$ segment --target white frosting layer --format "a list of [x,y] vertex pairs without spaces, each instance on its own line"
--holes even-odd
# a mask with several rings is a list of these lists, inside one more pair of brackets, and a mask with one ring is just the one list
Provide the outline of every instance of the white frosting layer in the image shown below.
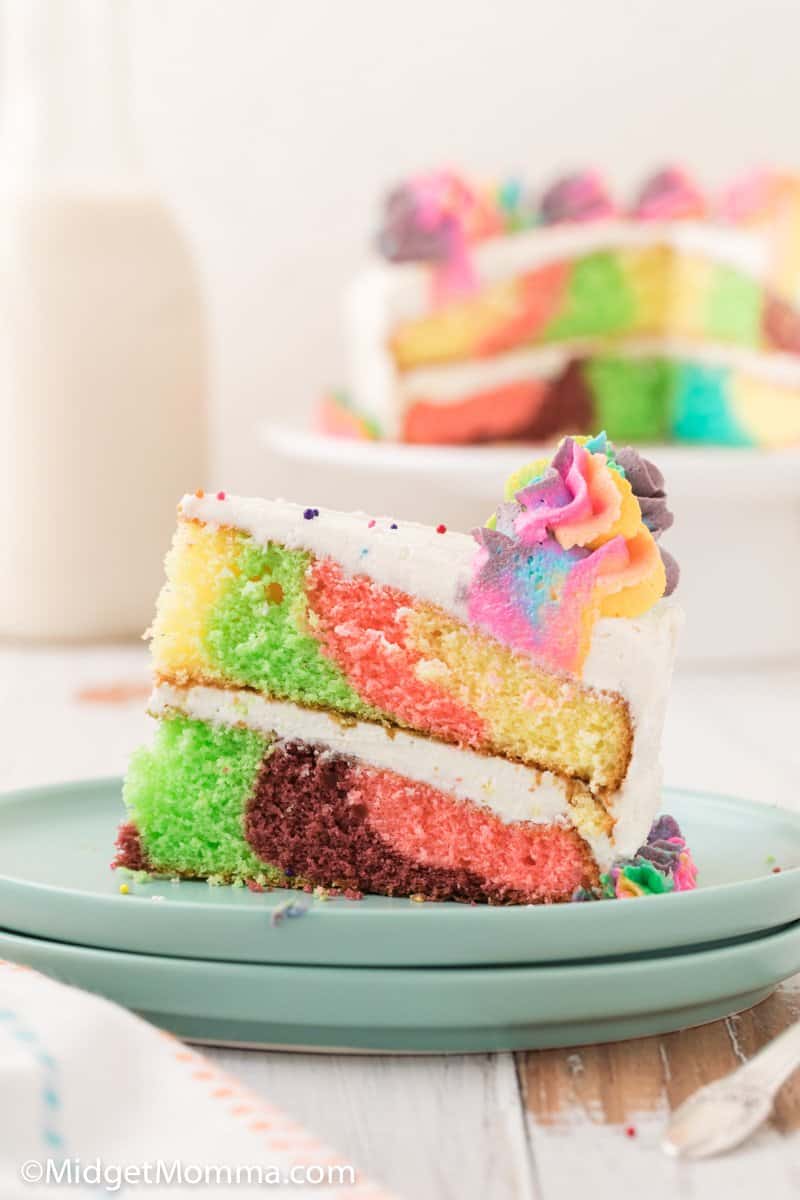
[[583,340],[513,351],[487,358],[477,358],[449,364],[415,369],[398,376],[392,385],[396,399],[404,411],[410,401],[422,398],[433,403],[448,404],[475,393],[522,380],[549,380],[561,374],[572,359],[600,353],[635,359],[656,357],[728,369],[786,388],[800,388],[800,356],[784,353],[765,353],[731,344],[699,343],[684,339],[652,337],[621,339],[611,344],[597,340]]
[[[397,530],[390,530],[390,518],[379,518],[371,529],[368,515],[320,509],[318,517],[306,520],[301,506],[282,501],[186,496],[180,504],[183,515],[213,526],[225,525],[240,529],[262,544],[273,541],[336,560],[349,575],[364,574],[380,585],[391,586],[439,606],[464,622],[467,618],[465,601],[477,545],[469,535],[453,532],[438,534],[432,527],[397,521]],[[660,801],[661,774],[659,747],[677,639],[683,618],[680,606],[672,598],[662,600],[638,619],[608,618],[597,621],[583,674],[585,685],[619,694],[628,702],[634,734],[631,762],[623,785],[612,801],[616,823],[615,840],[618,853],[631,854],[645,838]],[[287,705],[292,714],[307,712]],[[302,736],[295,724],[293,736]],[[450,748],[450,753],[467,753]]]
[[[608,250],[635,249],[664,246],[686,254],[696,254],[733,267],[745,274],[761,279],[766,275],[769,265],[769,246],[764,234],[756,230],[704,221],[682,220],[649,221],[613,218],[602,220],[541,226],[516,234],[494,238],[476,245],[471,252],[480,283],[490,283],[506,278],[522,269],[535,269],[548,263]],[[423,314],[428,308],[430,267],[411,264],[426,276]]]
[[399,373],[389,348],[393,322],[391,300],[394,286],[390,270],[376,274],[371,271],[354,282],[344,299],[344,345],[347,362],[348,385],[357,412],[368,414],[376,421],[383,438],[397,438],[401,429],[401,395],[399,391]]
[[621,357],[663,357],[733,370],[781,386],[792,388],[800,387],[800,357],[791,353],[772,351],[765,352],[729,343],[695,342],[687,339],[671,338],[643,338],[617,342],[612,352],[619,351]]
[[395,440],[400,434],[401,396],[399,388],[399,373],[389,348],[393,322],[391,301],[394,285],[391,271],[377,273],[370,271],[356,280],[346,294],[344,309],[344,344],[346,349],[348,384],[356,410],[371,417],[377,422],[382,436]]
[[589,686],[619,693],[627,700],[633,727],[633,742],[631,759],[622,787],[607,801],[616,820],[615,841],[619,853],[632,854],[644,840],[660,805],[662,778],[660,747],[677,643],[684,619],[683,608],[672,598],[666,598],[638,618],[612,618],[599,621],[595,626],[589,655],[584,665],[583,682]]
[[396,394],[405,410],[408,402],[418,399],[445,404],[462,399],[469,394],[524,380],[550,379],[561,374],[571,359],[591,351],[592,342],[572,342],[511,351],[485,358],[474,358],[446,364],[418,368],[399,375],[396,381]]
[[[274,733],[278,739],[300,739],[434,787],[459,799],[487,807],[505,823],[524,821],[546,824],[561,822],[575,824],[575,813],[567,799],[565,782],[551,772],[541,772],[500,757],[484,755],[401,730],[388,730],[379,724],[364,722],[346,724],[321,711],[271,699],[250,692],[200,686],[182,689],[161,683],[150,696],[149,713],[158,717],[175,710],[197,719],[223,725],[242,725],[265,734]],[[607,836],[579,828],[600,867],[605,869],[616,855],[627,852],[611,842]]]

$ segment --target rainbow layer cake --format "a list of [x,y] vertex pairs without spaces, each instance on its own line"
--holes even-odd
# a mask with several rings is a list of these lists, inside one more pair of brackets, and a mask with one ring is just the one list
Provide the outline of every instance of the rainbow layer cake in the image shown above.
[[599,177],[589,171],[557,181],[535,202],[517,183],[483,188],[447,171],[416,177],[396,188],[387,198],[376,261],[356,279],[348,303],[349,390],[324,402],[321,415],[326,431],[423,443],[461,443],[520,438],[546,441],[566,432],[605,427],[616,440],[777,446],[800,442],[800,177],[763,172],[742,181],[717,200],[702,193],[683,171],[670,167],[647,180],[631,205],[617,203]]
[[565,438],[554,454],[517,472],[491,521],[469,535],[394,520],[201,492],[184,498],[151,637],[156,685],[148,709],[159,722],[154,744],[134,755],[124,789],[129,819],[119,833],[117,865],[172,875],[268,886],[332,887],[380,894],[494,903],[537,903],[692,887],[695,873],[678,828],[666,817],[653,825],[660,800],[659,744],[681,610],[672,596],[678,569],[658,541],[671,521],[660,473],[630,448],[618,451],[601,435],[595,439]]

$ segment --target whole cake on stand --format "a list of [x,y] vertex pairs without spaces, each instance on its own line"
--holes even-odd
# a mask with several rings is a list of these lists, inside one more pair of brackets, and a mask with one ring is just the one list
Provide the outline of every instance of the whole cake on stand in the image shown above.
[[618,441],[778,447],[800,441],[800,177],[764,171],[746,178],[717,200],[703,193],[681,169],[667,168],[648,179],[630,205],[615,200],[600,177],[589,171],[558,180],[535,201],[516,183],[481,187],[448,170],[415,177],[395,188],[386,199],[375,261],[357,278],[348,297],[346,334],[351,376],[346,394],[329,396],[320,410],[323,431],[415,443],[457,444],[514,439],[541,442],[565,433],[603,428]]

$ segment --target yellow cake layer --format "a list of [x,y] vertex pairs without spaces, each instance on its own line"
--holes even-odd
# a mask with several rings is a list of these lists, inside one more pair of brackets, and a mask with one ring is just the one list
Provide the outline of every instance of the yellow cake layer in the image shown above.
[[[401,607],[406,642],[393,653],[401,655],[419,703],[398,713],[383,695],[362,695],[358,679],[320,643],[319,622],[305,595],[307,572],[315,568],[313,555],[271,543],[264,548],[240,531],[181,520],[166,561],[167,581],[160,597],[152,634],[153,663],[157,677],[183,685],[198,683],[251,688],[263,694],[364,719],[394,724],[509,758],[588,783],[594,791],[617,790],[626,774],[632,746],[631,720],[626,702],[616,693],[600,691],[546,671],[477,628],[464,624],[441,608],[406,597]],[[471,723],[463,736],[429,719],[431,695],[449,697]],[[378,620],[366,633],[374,639],[386,638]],[[379,668],[369,674],[381,686]],[[373,582],[374,596],[387,593]]]

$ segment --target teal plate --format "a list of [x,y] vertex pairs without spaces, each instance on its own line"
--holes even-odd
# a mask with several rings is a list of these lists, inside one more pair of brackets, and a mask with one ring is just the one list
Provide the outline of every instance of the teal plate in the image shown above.
[[0,955],[117,1001],[181,1037],[217,1043],[325,1050],[413,1052],[475,1052],[574,1045],[659,1034],[727,1016],[763,1000],[778,982],[800,970],[800,921],[778,930],[691,953],[676,952],[578,965],[507,966],[460,968],[354,968],[233,963],[115,952],[0,933]]
[[[369,896],[358,903],[341,898],[323,902],[290,890],[254,894],[246,890],[162,879],[143,884],[129,882],[130,895],[118,893],[124,876],[109,869],[116,828],[123,816],[119,779],[75,783],[16,792],[0,797],[0,927],[21,934],[124,952],[235,962],[351,967],[481,966],[587,960],[702,945],[771,929],[800,919],[800,815],[750,802],[685,791],[664,791],[664,808],[681,822],[700,868],[700,887],[696,892],[644,898],[632,901],[507,908],[428,903]],[[307,906],[305,915],[272,924],[272,913],[290,898]]]

